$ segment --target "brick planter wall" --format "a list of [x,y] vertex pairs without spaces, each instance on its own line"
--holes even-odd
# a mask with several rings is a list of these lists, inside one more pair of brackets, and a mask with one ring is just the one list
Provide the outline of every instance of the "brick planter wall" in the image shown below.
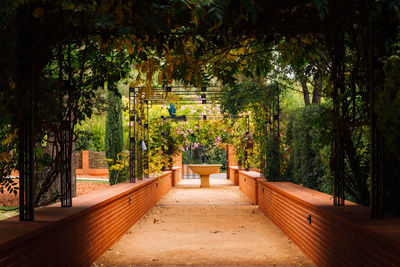
[[257,205],[258,203],[258,181],[260,178],[260,174],[259,172],[238,170],[238,174],[239,184],[239,188],[249,199],[253,204]]
[[61,208],[59,203],[48,207],[37,209],[35,216],[35,222],[19,222],[17,217],[15,217],[0,221],[0,266],[89,266],[111,246],[120,239],[123,234],[168,192],[171,188],[171,172],[166,172],[162,176],[143,180],[133,184],[127,183],[115,185],[109,189],[93,192],[73,199],[73,208]]
[[[396,218],[381,220],[370,220],[369,215],[369,208],[360,206],[350,202],[341,207],[333,206],[332,196],[291,183],[275,182],[266,182],[260,181],[258,190],[259,208],[295,242],[305,254],[312,259],[317,266],[400,266],[400,222]],[[306,219],[311,214],[311,223]]]

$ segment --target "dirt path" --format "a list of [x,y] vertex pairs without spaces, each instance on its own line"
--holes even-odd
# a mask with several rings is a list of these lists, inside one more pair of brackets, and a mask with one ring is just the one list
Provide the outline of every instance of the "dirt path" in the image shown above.
[[172,190],[152,209],[127,232],[116,245],[108,250],[101,258],[97,260],[94,266],[189,266],[309,266],[313,263],[266,217],[262,213],[256,206],[251,205],[247,198],[240,192],[237,186],[231,185],[230,181],[219,179],[212,179],[211,184],[212,188],[204,189],[198,188],[199,180],[183,180],[177,187]]

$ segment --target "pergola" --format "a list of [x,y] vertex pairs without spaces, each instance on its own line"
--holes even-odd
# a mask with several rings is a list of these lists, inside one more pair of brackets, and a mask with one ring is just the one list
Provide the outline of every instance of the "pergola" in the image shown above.
[[[154,88],[151,96],[146,97],[142,87],[131,87],[129,90],[129,176],[130,182],[135,182],[137,178],[140,180],[149,176],[149,156],[148,149],[142,149],[145,147],[149,148],[149,109],[154,105],[166,105],[172,101],[167,97],[172,95],[176,97],[180,105],[207,104],[217,104],[219,98],[222,93],[221,88],[217,86],[201,87],[203,88],[176,86],[166,86],[165,88],[159,87]],[[165,119],[169,119],[185,121],[193,116],[174,116],[169,117],[161,116],[163,128]],[[164,129],[162,130],[163,142],[165,137]],[[198,119],[205,119],[208,117],[204,116]]]
[[[232,35],[239,36],[245,33],[247,37],[257,38],[261,36],[274,40],[274,34],[280,34],[288,37],[292,36],[312,34],[324,36],[331,41],[332,68],[333,97],[334,101],[346,90],[344,69],[345,59],[345,43],[343,29],[346,25],[342,19],[350,10],[346,8],[347,1],[338,1],[332,5],[330,15],[322,23],[316,12],[304,0],[299,5],[298,1],[271,1],[264,7],[264,14],[259,20],[257,25],[252,25],[250,21],[230,30]],[[376,27],[367,21],[362,21],[370,15],[369,0],[367,3],[364,14],[348,17],[351,22],[361,20],[365,27],[367,44],[365,48],[369,57],[365,65],[367,70],[366,77],[368,81],[368,98],[370,102],[371,156],[371,217],[376,218],[383,218],[383,211],[383,151],[381,147],[381,135],[376,126],[376,113],[374,109],[375,98],[379,91],[380,81],[372,74],[381,55],[382,48],[374,46],[374,40],[380,40],[372,35]],[[34,220],[33,185],[34,143],[32,130],[33,126],[33,90],[30,83],[17,84],[16,97],[20,102],[21,109],[17,119],[20,125],[18,150],[19,154],[20,188],[20,221],[30,221]],[[132,88],[130,92],[130,104],[134,106],[139,105],[142,114],[133,111],[137,108],[130,108],[131,113],[130,120],[141,125],[140,129],[133,129],[130,133],[130,151],[135,155],[142,155],[143,151],[138,151],[137,141],[144,136],[145,131],[148,127],[147,118],[144,112],[149,105],[162,103],[164,90],[156,87],[153,97],[138,97],[136,89]],[[72,206],[71,181],[72,135],[71,114],[67,114],[63,122],[62,152],[61,173],[61,207],[68,207]],[[334,105],[334,113],[336,117],[334,148],[341,153],[335,154],[334,193],[334,205],[344,205],[345,175],[344,171],[345,157],[344,152],[339,150],[343,142],[340,116],[342,112],[338,101]],[[171,93],[179,94],[188,103],[211,103],[218,96],[218,91],[198,89],[187,92],[184,88],[171,88]],[[21,27],[20,36],[28,35],[19,44],[19,48],[23,61],[20,65],[18,75],[21,81],[30,76],[33,69],[29,62],[29,53],[35,54],[35,49],[24,51],[25,47],[31,47],[33,34],[25,34]],[[146,165],[139,156],[130,176],[143,175],[142,167],[136,167]],[[47,39],[43,49],[49,48],[52,41],[56,44],[57,40]],[[200,101],[189,96],[195,92],[200,94]],[[226,32],[221,31],[221,35],[229,33],[227,28]],[[365,1],[359,1],[361,5]]]

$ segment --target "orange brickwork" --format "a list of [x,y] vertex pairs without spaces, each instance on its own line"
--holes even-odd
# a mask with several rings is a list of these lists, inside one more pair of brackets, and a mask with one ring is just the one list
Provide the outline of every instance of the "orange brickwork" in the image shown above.
[[332,196],[291,183],[277,182],[264,182],[260,181],[258,189],[259,207],[272,221],[282,229],[317,266],[400,266],[400,224],[396,218],[381,220],[370,220],[368,208],[347,201],[346,206],[333,206]]
[[173,167],[171,171],[172,171],[171,185],[174,186],[176,186],[179,182],[181,177],[180,172],[181,174],[181,168],[179,167]]
[[96,169],[90,168],[90,151],[86,151],[81,151],[82,155],[82,168],[80,169],[76,169],[76,175],[79,176],[107,176],[110,174],[109,173],[108,169]]
[[238,164],[236,157],[236,150],[234,146],[232,145],[228,145],[228,166],[237,166]]
[[232,182],[234,185],[238,186],[239,184],[239,173],[238,173],[240,169],[239,168],[238,166],[229,166],[229,178]]
[[261,177],[260,178],[260,173],[252,171],[246,171],[240,170],[238,171],[239,183],[239,188],[249,199],[253,204],[257,205],[258,203],[258,181]]
[[174,156],[173,161],[173,165],[172,170],[174,170],[173,175],[172,182],[174,187],[182,178],[183,174],[182,154],[182,153],[183,152],[181,152]]
[[36,210],[34,222],[18,222],[18,216],[0,221],[0,266],[89,266],[110,247],[121,238],[124,233],[166,194],[171,188],[171,172],[165,172],[162,176],[132,183],[127,183],[115,185],[105,190],[93,192],[73,199],[73,208],[61,208],[59,203]]

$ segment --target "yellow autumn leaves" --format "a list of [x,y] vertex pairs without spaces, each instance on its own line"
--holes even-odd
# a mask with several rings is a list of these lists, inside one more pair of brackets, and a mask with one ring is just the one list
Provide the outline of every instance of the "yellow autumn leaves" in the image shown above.
[[17,136],[17,130],[16,128],[13,132],[8,134],[5,139],[2,140],[1,143],[2,146],[7,146],[7,147],[6,151],[0,153],[0,162],[9,163],[11,160],[11,153],[10,155],[11,144],[16,140]]

